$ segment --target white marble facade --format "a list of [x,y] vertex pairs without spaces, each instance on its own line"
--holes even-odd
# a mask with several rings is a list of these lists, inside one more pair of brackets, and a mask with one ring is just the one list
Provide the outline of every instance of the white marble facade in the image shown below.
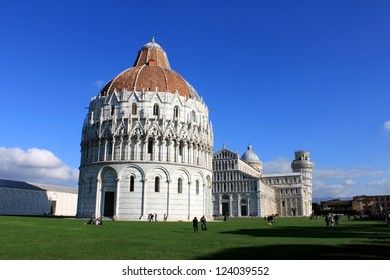
[[215,153],[213,159],[213,169],[214,173],[213,188],[213,216],[220,216],[228,215],[234,217],[280,215],[281,216],[309,216],[311,213],[312,197],[312,174],[313,164],[310,160],[310,153],[307,151],[295,151],[295,158],[292,162],[292,173],[268,174],[263,174],[262,163],[257,154],[253,151],[250,145],[247,150],[241,158],[238,154],[223,147],[223,149]]
[[207,106],[191,85],[170,68],[165,52],[154,41],[144,46],[139,53],[134,66],[124,71],[107,84],[100,94],[91,100],[88,113],[82,131],[78,210],[77,216],[82,217],[102,216],[113,217],[118,220],[147,220],[149,214],[156,214],[160,221],[166,214],[168,221],[192,220],[194,216],[212,218],[212,204],[211,200],[213,135]]

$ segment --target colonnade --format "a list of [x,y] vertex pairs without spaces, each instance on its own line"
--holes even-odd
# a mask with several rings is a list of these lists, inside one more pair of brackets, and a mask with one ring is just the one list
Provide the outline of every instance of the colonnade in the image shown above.
[[210,168],[212,160],[212,151],[197,144],[186,141],[166,140],[162,140],[150,138],[146,139],[143,137],[132,137],[130,140],[126,137],[115,137],[108,139],[100,138],[94,141],[83,143],[81,165],[103,161],[154,161],[180,163],[201,166],[205,168]]

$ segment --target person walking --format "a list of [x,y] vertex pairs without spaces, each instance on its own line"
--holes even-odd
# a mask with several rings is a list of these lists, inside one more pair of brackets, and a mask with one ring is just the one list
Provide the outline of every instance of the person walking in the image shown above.
[[194,234],[195,232],[198,233],[198,221],[197,217],[194,217],[193,221],[191,222],[193,222]]
[[206,221],[206,219],[204,215],[203,215],[201,219],[200,218],[201,224],[202,231],[203,230],[207,230]]

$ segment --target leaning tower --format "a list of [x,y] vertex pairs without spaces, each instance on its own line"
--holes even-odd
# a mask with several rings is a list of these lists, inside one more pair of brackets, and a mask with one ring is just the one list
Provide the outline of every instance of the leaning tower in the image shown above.
[[297,172],[301,173],[302,187],[302,195],[303,215],[308,216],[311,214],[312,210],[312,172],[314,165],[314,163],[310,161],[310,151],[300,150],[295,152],[295,158],[292,162],[291,165],[293,172]]

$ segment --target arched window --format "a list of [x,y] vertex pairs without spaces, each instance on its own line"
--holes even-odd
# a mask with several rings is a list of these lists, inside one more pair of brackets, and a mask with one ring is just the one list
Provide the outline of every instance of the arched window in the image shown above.
[[200,181],[196,180],[196,195],[199,195],[199,182]]
[[179,117],[179,108],[180,107],[176,106],[175,105],[173,113],[173,117],[174,119],[178,119]]
[[158,104],[154,104],[153,109],[153,115],[155,116],[159,116],[159,105]]
[[115,108],[114,104],[111,108],[111,116],[114,116],[115,114]]
[[182,178],[179,178],[178,181],[178,193],[182,193],[183,191],[182,186],[182,182],[183,184]]
[[194,109],[191,113],[191,120],[194,122],[196,122],[196,115]]
[[155,177],[155,192],[160,192],[160,178],[159,177]]
[[135,177],[136,176],[132,175],[130,177],[130,192],[134,192],[134,187]]
[[132,115],[137,115],[137,104],[136,103],[132,103]]

